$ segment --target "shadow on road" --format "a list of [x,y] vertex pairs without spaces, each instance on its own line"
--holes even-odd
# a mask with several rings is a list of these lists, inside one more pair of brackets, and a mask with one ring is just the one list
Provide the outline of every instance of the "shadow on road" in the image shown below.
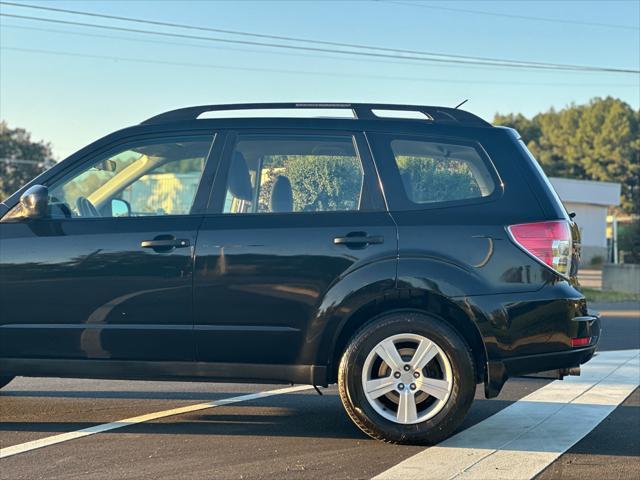
[[154,400],[180,400],[211,401],[245,394],[236,392],[231,393],[221,392],[195,392],[161,391],[130,391],[126,390],[112,391],[93,391],[87,390],[83,391],[53,390],[12,390],[7,391],[0,391],[0,397],[21,397],[44,398],[73,398],[102,399],[131,399]]
[[[337,395],[329,394],[321,397],[313,395],[286,395],[214,408],[200,412],[171,417],[159,421],[138,424],[111,431],[103,434],[184,435],[233,436],[264,436],[338,438],[345,439],[367,439],[368,437],[358,430],[345,413]],[[4,421],[0,424],[0,432],[49,432],[53,434],[67,432],[95,426],[94,422],[61,421],[45,422],[24,421],[26,422]],[[481,421],[513,403],[512,401],[477,399],[459,430],[463,430]],[[77,397],[84,394],[89,398],[110,394],[103,398],[149,398],[148,392],[53,392],[9,392],[12,397],[32,395],[47,397]],[[207,400],[230,395],[220,394],[206,396],[202,393],[185,392],[181,398]],[[169,398],[179,392],[152,392],[154,398]]]

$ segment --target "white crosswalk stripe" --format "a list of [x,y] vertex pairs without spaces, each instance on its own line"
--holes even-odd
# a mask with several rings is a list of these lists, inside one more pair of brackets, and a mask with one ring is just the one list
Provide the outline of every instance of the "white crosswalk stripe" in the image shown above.
[[162,411],[155,412],[147,414],[98,425],[79,430],[48,437],[0,449],[0,459],[5,458],[30,451],[104,432],[172,416],[243,402],[279,395],[298,392],[313,388],[312,386],[302,385],[244,395]]
[[448,479],[531,479],[591,431],[636,389],[640,383],[640,350],[628,350],[602,353],[583,366],[583,375],[553,382],[523,398],[489,418],[426,450],[404,461],[375,477],[375,480]]

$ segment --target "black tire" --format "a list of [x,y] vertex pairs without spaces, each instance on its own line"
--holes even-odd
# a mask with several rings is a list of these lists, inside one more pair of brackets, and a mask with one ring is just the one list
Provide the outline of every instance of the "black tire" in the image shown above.
[[[342,357],[339,367],[338,376],[339,395],[349,416],[360,429],[372,438],[392,443],[425,444],[434,444],[446,438],[453,433],[463,420],[474,398],[476,385],[473,358],[469,347],[459,334],[450,326],[442,320],[432,316],[416,312],[405,311],[392,313],[380,316],[367,323],[355,334]],[[386,418],[376,411],[366,397],[362,383],[362,375],[365,359],[378,343],[391,336],[400,334],[415,334],[423,336],[435,342],[445,354],[451,366],[453,384],[449,396],[441,410],[432,417],[419,423],[409,424],[397,423]]]
[[6,377],[0,376],[0,389],[2,388],[12,381],[15,377]]

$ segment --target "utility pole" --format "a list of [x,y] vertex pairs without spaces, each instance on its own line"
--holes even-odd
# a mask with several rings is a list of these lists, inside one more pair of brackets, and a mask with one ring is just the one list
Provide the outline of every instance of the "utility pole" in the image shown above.
[[613,262],[614,264],[618,264],[618,252],[617,229],[617,218],[615,214],[615,212],[612,216],[612,240],[613,258]]

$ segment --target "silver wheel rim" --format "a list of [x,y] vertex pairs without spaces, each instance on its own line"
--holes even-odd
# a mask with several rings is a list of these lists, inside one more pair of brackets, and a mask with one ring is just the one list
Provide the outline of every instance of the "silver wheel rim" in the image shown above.
[[424,422],[439,413],[448,401],[453,387],[453,376],[450,362],[443,350],[433,341],[421,335],[406,333],[391,336],[383,340],[374,347],[365,360],[362,373],[362,384],[366,399],[376,412],[386,419],[399,424],[414,424]]

